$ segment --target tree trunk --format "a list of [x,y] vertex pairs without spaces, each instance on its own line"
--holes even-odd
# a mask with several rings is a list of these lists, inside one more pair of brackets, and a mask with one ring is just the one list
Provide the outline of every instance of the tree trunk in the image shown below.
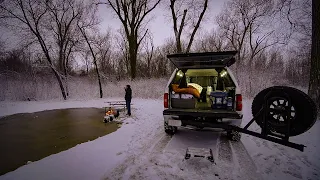
[[57,80],[58,80],[59,86],[61,90],[62,95],[65,101],[67,99],[66,92],[65,91],[61,77],[56,71],[55,69],[51,67],[52,71],[53,71],[55,76],[56,76]]
[[86,60],[86,73],[88,76],[89,72],[89,63],[87,61],[89,60]]
[[320,2],[317,0],[312,0],[312,37],[311,58],[311,64],[310,73],[309,88],[308,93],[309,95],[315,102],[317,105],[319,111],[320,108],[320,31],[319,26],[320,28],[320,18],[319,14],[320,10]]
[[180,37],[176,37],[176,53],[182,53],[182,47]]
[[68,76],[67,69],[65,66],[64,70],[64,74],[65,78],[64,76],[65,80],[65,83],[66,95],[69,96],[68,82]]
[[100,75],[97,64],[96,60],[94,60],[94,63],[96,71],[98,78],[99,88],[100,94],[100,98],[104,97],[103,96],[102,86],[101,81]]
[[104,97],[103,96],[102,86],[101,83],[100,74],[98,69],[96,57],[90,43],[88,38],[86,34],[84,29],[82,29],[78,24],[78,29],[79,27],[80,31],[85,39],[87,43],[87,45],[88,45],[93,58],[93,60],[95,67],[98,78],[99,88],[100,94],[100,98]]
[[136,48],[137,46],[137,42],[136,37],[134,40],[134,37],[130,37],[133,39],[129,42],[129,57],[131,74],[131,78],[132,80],[136,78],[136,66],[137,56],[137,52]]
[[60,75],[57,71],[57,70],[54,69],[54,66],[52,62],[48,51],[44,43],[42,43],[43,41],[42,37],[38,35],[37,36],[37,37],[40,43],[42,49],[44,53],[46,58],[49,63],[52,70],[57,79],[59,86],[61,90],[62,95],[65,101],[67,98],[64,86],[63,85],[62,79]]

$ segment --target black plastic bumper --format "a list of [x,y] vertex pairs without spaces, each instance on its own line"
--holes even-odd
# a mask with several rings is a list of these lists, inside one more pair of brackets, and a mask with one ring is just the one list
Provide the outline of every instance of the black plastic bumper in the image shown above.
[[217,118],[223,118],[238,119],[242,119],[243,116],[240,114],[234,111],[222,110],[203,110],[185,109],[167,109],[163,111],[163,115],[168,115],[185,116],[198,117]]

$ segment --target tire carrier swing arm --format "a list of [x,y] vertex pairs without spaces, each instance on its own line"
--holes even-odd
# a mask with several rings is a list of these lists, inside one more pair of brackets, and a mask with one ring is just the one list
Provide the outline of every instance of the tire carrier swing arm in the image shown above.
[[[289,141],[290,132],[290,128],[292,119],[290,117],[290,113],[291,113],[290,109],[286,109],[282,110],[286,115],[286,122],[287,120],[286,127],[287,131],[283,134],[273,133],[268,125],[267,118],[270,112],[270,110],[268,106],[270,99],[270,95],[272,91],[270,91],[270,92],[266,94],[265,99],[264,97],[265,102],[263,106],[260,110],[256,115],[256,116],[252,118],[248,124],[243,128],[231,125],[227,125],[221,124],[221,127],[227,129],[233,130],[253,136],[280,144],[289,147],[299,150],[303,152],[305,146],[301,144],[297,144]],[[259,133],[252,131],[248,130],[248,129],[252,123],[260,116],[262,116],[263,120],[262,126],[261,129],[261,133]],[[288,107],[291,107],[291,101],[290,96],[285,93],[284,93],[288,101]]]
[[[299,150],[303,152],[305,145],[294,143],[289,141],[289,137],[301,134],[305,132],[315,124],[317,111],[314,107],[316,106],[312,99],[301,91],[290,87],[280,86],[275,86],[266,89],[260,92],[255,99],[259,96],[259,100],[263,102],[259,106],[253,102],[255,109],[255,114],[253,110],[253,118],[242,128],[236,126],[223,123],[201,122],[204,127],[219,128],[229,131],[235,131],[243,133],[263,139],[295,149]],[[212,151],[205,151],[205,149],[193,148],[188,148],[186,152],[185,159],[189,159],[191,156],[198,157],[205,157],[212,162],[214,162]],[[255,132],[248,129],[255,120],[261,129],[261,133]],[[304,118],[303,113],[308,113],[308,119],[303,119],[307,121],[307,125],[300,127],[298,122],[296,121]],[[295,106],[300,102],[300,106]],[[280,100],[284,100],[280,104]],[[273,103],[277,101],[277,105]],[[292,116],[292,111],[295,114]],[[275,122],[275,115],[277,121]],[[280,116],[284,119],[279,118]]]

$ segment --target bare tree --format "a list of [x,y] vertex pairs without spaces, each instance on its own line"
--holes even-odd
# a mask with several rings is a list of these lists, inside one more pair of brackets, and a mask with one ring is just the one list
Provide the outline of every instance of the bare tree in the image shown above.
[[[190,51],[195,35],[198,29],[206,11],[208,6],[208,0],[203,0],[203,4],[202,4],[197,1],[188,1],[170,0],[170,7],[173,24],[173,28],[175,36],[176,44],[176,51],[179,53],[183,52],[183,51],[187,53]],[[184,51],[183,49],[181,39],[182,34],[185,29],[191,29],[192,31],[190,35],[188,42],[187,46]],[[199,9],[201,9],[200,13]]]
[[94,65],[98,80],[100,97],[101,99],[103,96],[103,92],[102,88],[101,77],[98,66],[98,58],[94,50],[93,43],[94,45],[94,38],[90,38],[90,36],[88,33],[89,29],[92,32],[99,23],[98,19],[96,18],[97,10],[97,6],[93,5],[95,4],[90,4],[84,11],[84,12],[83,16],[87,17],[83,19],[80,19],[77,23],[78,28],[80,31],[91,53],[93,60]]
[[217,31],[212,30],[211,32],[204,32],[202,36],[196,41],[195,40],[195,45],[194,50],[197,52],[209,52],[226,50],[226,45],[225,41],[222,36],[223,35],[219,35]]
[[270,21],[270,17],[274,13],[272,0],[231,0],[226,6],[223,10],[221,14],[217,18],[217,22],[219,27],[219,31],[221,31],[223,36],[227,39],[230,47],[234,50],[238,51],[237,58],[237,70],[241,64],[245,64],[244,63],[245,56],[249,54],[249,65],[253,64],[252,61],[256,55],[257,55],[265,49],[276,44],[277,40],[272,39],[272,36],[275,32],[266,27]]
[[58,63],[58,67],[59,71],[64,73],[63,79],[65,80],[65,86],[67,95],[68,97],[68,65],[71,54],[76,44],[79,40],[77,38],[78,31],[76,31],[76,23],[82,15],[84,7],[81,1],[71,0],[57,0],[53,1],[46,1],[46,5],[49,12],[50,20],[52,20],[48,24],[48,29],[54,33],[53,35],[57,45]]
[[151,11],[155,9],[158,4],[159,4],[160,0],[155,0],[154,2],[151,0],[133,0],[129,1],[115,0],[107,0],[106,4],[113,9],[113,10],[117,15],[121,22],[123,26],[128,43],[129,51],[129,55],[131,71],[131,77],[133,80],[136,76],[136,72],[137,56],[139,47],[148,30],[149,29],[145,30],[142,34],[141,30],[146,19],[146,17]]
[[[249,52],[248,63],[250,67],[252,67],[254,63],[253,62],[254,58],[265,50],[269,47],[270,47],[277,44],[279,42],[276,40],[272,40],[272,42],[268,41],[268,38],[275,32],[273,31],[268,32],[265,34],[260,35],[259,36],[258,32],[255,32],[258,28],[253,29],[252,24],[249,28],[249,35],[248,33],[249,39]],[[255,35],[255,33],[258,34],[258,35]]]
[[[277,25],[279,25],[277,29],[279,35],[285,37],[287,42],[288,41],[293,41],[300,42],[302,38],[303,39],[307,39],[310,40],[311,38],[312,24],[311,26],[312,16],[312,10],[311,3],[312,5],[312,0],[275,0],[276,6],[275,13],[276,11],[276,17],[280,17],[279,18]],[[310,43],[310,48],[311,46],[311,41]],[[296,35],[299,34],[299,36]],[[280,27],[280,32],[279,30]]]
[[154,73],[156,77],[164,77],[172,73],[175,67],[174,66],[169,60],[166,56],[169,54],[175,53],[176,52],[175,49],[176,45],[174,39],[170,39],[172,38],[166,40],[166,43],[161,46],[157,47],[154,51],[153,55],[153,59],[150,66],[151,69]]
[[145,53],[145,57],[147,65],[147,74],[146,72],[147,77],[150,77],[151,75],[151,63],[153,58],[154,52],[154,47],[153,38],[151,34],[149,32],[146,37],[144,45]]
[[[320,40],[319,38],[320,32],[318,27],[320,26],[320,19],[319,15],[320,5],[319,1],[313,0],[279,0],[277,4],[279,14],[282,19],[284,19],[283,23],[289,23],[289,27],[285,29],[289,32],[289,36],[296,46],[291,47],[296,50],[292,53],[290,58],[296,61],[290,61],[287,70],[287,76],[291,77],[296,79],[295,75],[301,73],[303,77],[306,73],[306,69],[309,69],[309,86],[308,93],[311,98],[316,102],[318,109],[320,108],[320,61],[319,57],[320,53],[319,49],[320,47]],[[302,74],[298,69],[302,69]],[[304,76],[303,79],[307,79]]]
[[19,33],[23,36],[22,41],[26,41],[27,46],[38,45],[35,49],[38,49],[39,45],[44,55],[48,65],[53,72],[57,79],[63,98],[66,99],[68,95],[68,73],[71,69],[70,59],[72,59],[75,48],[79,43],[79,31],[77,28],[77,22],[86,18],[84,15],[86,7],[87,9],[89,5],[81,0],[68,0],[64,1],[60,0],[43,1],[33,0],[26,1],[22,0],[16,0],[12,1],[6,1],[0,4],[0,18],[5,21],[7,26],[20,30]]
[[99,71],[98,65],[97,62],[97,58],[95,53],[91,44],[93,43],[90,41],[85,28],[78,24],[79,29],[85,39],[86,42],[90,50],[93,60],[93,61],[95,68],[98,80],[100,96],[101,99],[103,97],[103,93],[102,89],[101,78]]
[[94,34],[93,48],[95,49],[98,62],[98,65],[103,73],[111,75],[110,74],[114,73],[114,70],[113,65],[110,58],[111,54],[111,43],[112,45],[111,39],[111,35],[109,30],[106,34],[95,33],[97,34],[95,36]]
[[121,75],[126,74],[130,74],[130,61],[129,48],[128,41],[127,41],[125,36],[125,32],[120,29],[119,34],[115,36],[116,48],[117,49],[119,50],[118,54],[120,55],[119,64],[120,65],[118,71],[122,73]]
[[86,50],[83,48],[82,47],[81,53],[80,53],[83,58],[83,59],[85,66],[85,70],[86,68],[85,73],[87,76],[89,73],[89,68],[91,63],[92,65],[92,63],[89,58],[90,54],[91,54],[90,50]]
[[311,66],[310,73],[309,88],[308,93],[312,99],[316,102],[318,109],[320,109],[320,28],[319,30],[320,24],[320,18],[319,14],[320,10],[320,2],[315,0],[312,0],[312,38],[311,59]]
[[23,1],[25,0],[14,0],[12,1],[5,1],[0,4],[0,19],[5,20],[7,25],[12,25],[18,28],[23,31],[31,34],[33,38],[35,38],[37,43],[39,44],[50,67],[54,74],[57,79],[63,98],[65,99],[67,98],[64,86],[63,85],[61,75],[58,71],[54,66],[54,62],[52,57],[50,53],[51,47],[50,42],[50,38],[45,30],[45,26],[48,21],[48,16],[49,10],[44,2],[42,2],[35,0]]

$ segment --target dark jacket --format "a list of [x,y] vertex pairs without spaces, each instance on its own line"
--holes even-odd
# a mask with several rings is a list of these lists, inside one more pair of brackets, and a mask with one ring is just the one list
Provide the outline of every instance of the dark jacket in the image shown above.
[[132,89],[129,87],[128,86],[125,90],[125,100],[127,101],[132,99]]

